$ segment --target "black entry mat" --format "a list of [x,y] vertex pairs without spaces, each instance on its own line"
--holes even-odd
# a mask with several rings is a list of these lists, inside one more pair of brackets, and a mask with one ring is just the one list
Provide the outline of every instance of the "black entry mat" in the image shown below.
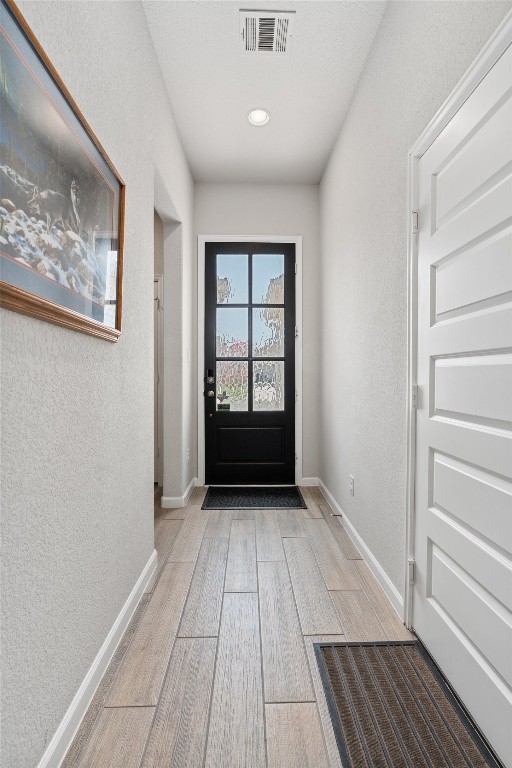
[[315,650],[335,734],[344,768],[428,768],[502,768],[487,746],[422,645],[416,641],[381,643],[343,643],[315,644]]
[[233,509],[298,508],[308,508],[297,486],[277,487],[213,487],[208,488],[203,504],[201,509]]

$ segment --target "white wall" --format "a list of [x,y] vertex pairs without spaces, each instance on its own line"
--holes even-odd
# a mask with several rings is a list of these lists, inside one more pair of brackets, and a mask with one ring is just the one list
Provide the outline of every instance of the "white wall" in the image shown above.
[[317,477],[319,465],[319,383],[318,378],[320,358],[319,331],[319,191],[317,185],[269,185],[213,184],[195,183],[195,227],[197,235],[302,235],[303,243],[303,477]]
[[154,274],[157,276],[163,275],[164,267],[164,246],[163,242],[164,238],[164,232],[163,223],[160,217],[156,211],[154,211]]
[[[406,225],[407,151],[448,95],[510,7],[509,2],[389,2],[321,184],[322,296],[321,446],[321,477],[399,592],[403,594],[406,475],[406,381],[407,344]],[[349,473],[355,475],[355,498],[349,496]]]
[[123,333],[115,345],[7,311],[1,311],[2,394],[2,565],[3,569],[2,624],[2,765],[35,768],[153,550],[153,249],[154,165],[160,174],[162,196],[171,200],[185,230],[185,259],[191,258],[193,186],[139,3],[39,2],[20,2],[23,13],[126,183],[126,208],[123,305]]

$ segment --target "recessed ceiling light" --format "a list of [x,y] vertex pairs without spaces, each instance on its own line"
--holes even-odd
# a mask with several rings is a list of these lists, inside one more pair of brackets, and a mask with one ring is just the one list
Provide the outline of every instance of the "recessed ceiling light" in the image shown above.
[[270,113],[265,109],[261,108],[257,108],[250,111],[248,115],[248,119],[251,124],[258,127],[267,124],[270,118]]

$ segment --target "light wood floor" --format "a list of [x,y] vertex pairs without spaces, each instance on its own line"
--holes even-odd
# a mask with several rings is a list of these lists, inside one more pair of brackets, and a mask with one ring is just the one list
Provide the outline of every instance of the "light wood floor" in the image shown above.
[[155,542],[159,564],[141,604],[138,616],[105,679],[64,762],[65,768],[302,768],[342,768],[316,666],[313,644],[324,639],[338,641],[399,640],[411,637],[394,612],[340,522],[317,489],[304,488],[308,510],[204,511],[200,508],[205,490],[196,488],[186,509],[164,510],[155,505]]

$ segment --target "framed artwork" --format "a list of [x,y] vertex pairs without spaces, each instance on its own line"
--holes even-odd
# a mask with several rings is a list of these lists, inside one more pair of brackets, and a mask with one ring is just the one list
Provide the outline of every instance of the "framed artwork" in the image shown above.
[[121,331],[124,196],[124,184],[49,60],[13,2],[9,0],[0,0],[0,306],[115,342]]

